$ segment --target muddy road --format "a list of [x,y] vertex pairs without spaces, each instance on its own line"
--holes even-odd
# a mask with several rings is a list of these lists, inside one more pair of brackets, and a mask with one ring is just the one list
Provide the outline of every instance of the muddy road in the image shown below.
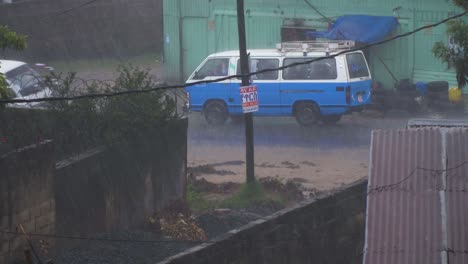
[[[371,135],[372,129],[404,128],[410,118],[455,118],[451,116],[437,114],[418,116],[411,116],[405,112],[393,112],[384,117],[376,113],[357,113],[344,117],[337,125],[319,125],[309,128],[305,128],[298,125],[293,118],[254,118],[255,138],[255,153],[256,177],[278,177],[284,180],[294,180],[300,182],[308,189],[322,191],[333,189],[367,176]],[[222,127],[210,127],[199,113],[192,113],[189,117],[188,156],[189,167],[204,166],[205,170],[198,170],[196,176],[204,178],[209,181],[217,183],[224,182],[243,182],[245,178],[245,152],[244,127],[242,122],[229,121]]]

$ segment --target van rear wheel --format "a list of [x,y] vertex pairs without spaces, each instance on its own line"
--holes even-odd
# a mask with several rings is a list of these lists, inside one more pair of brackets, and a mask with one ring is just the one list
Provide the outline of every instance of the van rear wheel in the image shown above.
[[223,102],[217,101],[211,101],[206,104],[203,111],[205,119],[210,125],[223,125],[226,121],[229,115],[228,116],[228,111],[226,106]]
[[341,117],[341,115],[331,115],[329,116],[322,116],[322,122],[327,125],[331,125],[335,124],[340,121]]
[[320,112],[318,108],[315,103],[309,102],[301,102],[296,105],[295,110],[295,114],[296,120],[300,125],[305,126],[311,126],[317,124],[320,119]]

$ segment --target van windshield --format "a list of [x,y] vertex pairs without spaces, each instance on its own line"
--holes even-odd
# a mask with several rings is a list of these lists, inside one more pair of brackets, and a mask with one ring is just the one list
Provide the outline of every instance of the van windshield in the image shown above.
[[346,57],[349,75],[351,79],[356,78],[370,77],[369,76],[369,71],[364,57],[363,54],[359,53],[350,53],[352,54],[347,54]]
[[205,78],[208,77],[219,77],[226,76],[228,75],[229,65],[229,59],[227,58],[217,58],[213,59],[209,59],[196,73],[192,79],[196,80],[200,80]]
[[[286,68],[283,72],[283,79],[288,80],[333,80],[337,78],[336,62],[337,61],[333,58],[317,61],[307,64],[302,65],[294,66],[290,68]],[[284,60],[284,66],[288,66],[295,63],[299,63],[307,61],[313,58],[289,58]]]

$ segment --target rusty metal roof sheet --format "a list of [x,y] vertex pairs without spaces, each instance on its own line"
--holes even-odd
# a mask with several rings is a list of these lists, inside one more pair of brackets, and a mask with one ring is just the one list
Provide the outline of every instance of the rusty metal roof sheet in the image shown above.
[[422,128],[418,129],[373,131],[372,135],[366,230],[366,240],[364,248],[364,264],[373,264],[458,263],[468,263],[468,206],[466,193],[468,176],[468,164],[462,164],[468,160],[468,130],[455,128]]

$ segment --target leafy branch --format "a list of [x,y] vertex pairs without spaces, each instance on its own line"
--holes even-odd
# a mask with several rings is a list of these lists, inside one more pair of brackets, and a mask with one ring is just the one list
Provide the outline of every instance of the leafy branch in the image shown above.
[[[26,47],[26,43],[27,37],[23,35],[20,35],[15,32],[11,31],[7,26],[0,25],[0,49],[3,50],[7,49],[20,50],[24,50]],[[13,97],[11,92],[8,88],[8,84],[4,75],[0,73],[0,99],[9,99]]]
[[[445,63],[446,63],[449,69],[454,68],[456,72],[456,77],[459,89],[460,89],[467,85],[468,69],[468,53],[464,52],[468,50],[468,26],[462,18],[457,20],[453,20],[448,22],[447,34],[450,36],[450,40],[448,44],[441,42],[435,43],[432,50],[435,56]],[[468,0],[454,0],[454,3],[468,11]]]

